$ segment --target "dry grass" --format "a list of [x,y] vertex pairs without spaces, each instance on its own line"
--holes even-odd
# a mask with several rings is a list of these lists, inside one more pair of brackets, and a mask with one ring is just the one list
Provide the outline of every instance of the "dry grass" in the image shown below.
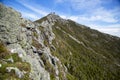
[[23,23],[21,23],[20,26],[25,27],[27,26]]
[[10,55],[9,52],[4,45],[5,44],[0,43],[0,59],[2,59],[6,57],[8,55]]
[[43,47],[42,46],[37,40],[33,39],[32,44],[35,48],[39,49]]

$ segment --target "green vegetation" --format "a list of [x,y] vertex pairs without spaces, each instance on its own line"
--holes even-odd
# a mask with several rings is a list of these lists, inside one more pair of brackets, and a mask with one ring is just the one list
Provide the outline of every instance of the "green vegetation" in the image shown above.
[[44,63],[45,67],[45,68],[50,74],[50,76],[51,80],[55,80],[55,70],[53,66],[54,65],[51,65],[48,59],[45,54],[43,54],[40,56]]
[[[115,61],[118,63],[119,63],[119,58],[120,58],[119,54],[120,46],[120,40],[115,39],[114,41],[109,35],[100,33],[100,32],[93,30],[87,27],[85,27],[82,25],[80,25],[84,27],[81,27],[77,25],[73,22],[70,22],[69,25],[62,25],[58,23],[55,24],[55,26],[58,26],[62,29],[60,30],[54,26],[53,29],[53,30],[56,36],[56,38],[53,42],[53,44],[56,48],[56,50],[55,51],[51,49],[53,55],[58,57],[63,64],[67,67],[68,71],[68,72],[67,76],[68,80],[116,80],[120,79],[119,75],[120,73],[120,67],[116,65],[115,64],[114,60]],[[64,31],[71,35],[78,39],[79,41],[83,42],[83,44],[80,44],[75,41],[66,34],[63,32]],[[96,34],[99,36],[91,36],[91,34]],[[105,41],[109,41],[108,43],[106,42],[105,44]],[[63,80],[61,77],[59,78],[62,80]],[[109,40],[107,39],[110,38]],[[61,30],[63,30],[62,32]],[[84,47],[83,45],[84,44]]]
[[[0,80],[7,80],[9,77],[9,80],[29,80],[29,75],[31,68],[30,69],[30,64],[26,62],[22,62],[21,58],[19,57],[17,53],[13,53],[11,54],[1,42],[0,45],[0,66],[1,64],[0,71]],[[16,67],[21,71],[25,71],[26,73],[23,78],[19,79],[15,74],[15,72],[13,69],[12,71],[8,73],[6,69],[8,67]],[[14,62],[6,61],[10,58],[12,58]]]
[[34,37],[38,38],[38,36],[37,32],[34,31],[33,34]]
[[67,75],[67,79],[70,80],[77,80],[75,77],[68,73]]
[[[120,78],[120,66],[119,68],[120,60],[120,54],[119,56],[120,50],[120,38],[99,32],[96,30],[90,29],[90,28],[83,25],[76,24],[76,23],[70,20],[67,20],[70,22],[62,24],[62,22],[57,21],[52,28],[53,28],[53,31],[56,37],[54,41],[53,39],[53,45],[55,46],[56,50],[52,50],[51,48],[52,55],[57,56],[60,60],[62,63],[62,64],[66,66],[68,70],[67,77],[68,80],[119,80]],[[47,17],[45,17],[40,20],[39,20],[35,22],[43,23],[41,22],[47,20]],[[75,38],[81,42],[83,43],[79,43],[70,37],[69,35],[73,36]],[[60,73],[59,76],[60,80],[65,80],[61,77],[63,77],[63,73]],[[46,40],[45,45],[46,43],[48,47],[49,45]],[[59,71],[61,72],[62,70],[59,66]],[[52,78],[53,74],[51,77]],[[57,28],[58,27],[60,28]]]
[[[60,26],[58,27],[62,29],[61,30],[55,27],[53,27],[53,30],[56,36],[56,38],[53,42],[54,46],[56,47],[56,51],[52,51],[52,54],[58,57],[63,64],[68,68],[68,72],[69,72],[67,76],[68,80],[116,80],[120,79],[119,75],[120,73],[120,67],[116,65],[115,66],[115,62],[119,63],[120,55],[119,56],[120,50],[120,38],[118,41],[115,37],[113,41],[112,38],[109,40],[107,39],[111,37],[110,36],[106,34],[103,34],[99,32],[86,27],[82,28],[83,27],[77,26],[74,22],[70,22],[69,25],[64,25],[57,23],[56,22],[55,26]],[[62,31],[64,31],[73,36],[80,41],[83,42],[86,47],[85,47],[81,44],[78,43],[71,38],[66,34]],[[91,34],[96,34],[99,36],[97,37],[91,36]],[[106,42],[105,44],[105,41],[108,41],[108,43]],[[82,24],[81,26],[83,26]]]
[[0,43],[0,59],[2,59],[6,57],[6,55],[9,55],[9,51],[4,47],[4,44]]
[[40,19],[36,21],[34,21],[40,23],[47,19],[47,17],[44,17]]

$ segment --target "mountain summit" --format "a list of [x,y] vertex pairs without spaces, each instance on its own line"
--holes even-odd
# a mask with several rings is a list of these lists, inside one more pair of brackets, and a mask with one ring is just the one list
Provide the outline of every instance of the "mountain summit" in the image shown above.
[[67,20],[62,18],[54,13],[51,13],[44,17],[34,22],[25,19],[21,17],[21,14],[13,9],[0,4],[0,58],[0,80],[7,80],[5,79],[16,80],[119,80],[120,78],[119,73],[120,75],[120,38],[107,34],[102,33],[96,30],[90,28],[84,25],[79,24],[71,20]]
[[49,20],[47,21],[54,23],[55,22],[64,23],[68,21],[62,18],[58,15],[53,12],[44,17],[34,22],[39,22],[39,23],[44,20]]

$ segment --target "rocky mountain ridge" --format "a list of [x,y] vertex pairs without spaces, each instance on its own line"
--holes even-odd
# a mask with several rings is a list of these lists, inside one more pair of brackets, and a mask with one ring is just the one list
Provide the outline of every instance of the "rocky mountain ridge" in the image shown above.
[[45,70],[43,60],[38,56],[44,54],[43,58],[45,58],[48,63],[49,64],[55,69],[56,73],[57,76],[58,74],[57,65],[56,67],[55,62],[53,66],[53,60],[54,62],[58,60],[57,58],[51,55],[50,50],[47,46],[44,45],[44,36],[45,36],[49,37],[50,41],[49,39],[50,44],[53,38],[54,38],[54,34],[51,31],[50,26],[48,29],[45,25],[45,31],[44,35],[41,35],[41,33],[39,29],[38,30],[38,25],[40,25],[41,24],[31,22],[31,21],[23,19],[21,16],[22,15],[11,8],[8,8],[0,4],[0,12],[1,10],[0,17],[0,38],[1,42],[5,44],[8,50],[12,53],[18,53],[19,57],[22,58],[22,61],[28,62],[31,66],[30,78],[34,80],[50,80],[50,76],[48,72],[48,71]]
[[[16,11],[11,8],[6,7],[2,4],[0,4],[0,40],[1,44],[0,49],[1,50],[0,55],[0,79],[6,80],[7,79],[6,74],[10,80],[16,79],[19,80],[73,80],[106,80],[112,79],[113,80],[119,79],[120,69],[120,38],[116,37],[106,34],[101,33],[95,30],[90,29],[90,28],[80,24],[74,22],[70,20],[66,20],[53,13],[49,14],[41,19],[34,22],[22,18],[20,13]],[[27,66],[24,71],[24,67],[21,68],[17,67],[18,62],[22,64],[27,64]],[[22,59],[16,61],[14,58],[14,55],[18,54],[19,55],[15,57]],[[12,54],[13,55],[9,56],[7,57],[9,58],[3,57],[8,55],[8,53]],[[10,58],[10,63],[5,60],[9,60]],[[14,71],[16,72],[12,72],[12,70]],[[30,68],[27,67],[29,66]]]

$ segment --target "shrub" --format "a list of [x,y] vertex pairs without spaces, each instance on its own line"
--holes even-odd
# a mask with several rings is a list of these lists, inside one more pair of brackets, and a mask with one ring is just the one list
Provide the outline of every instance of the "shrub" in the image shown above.
[[36,48],[38,49],[42,48],[42,46],[37,40],[33,39],[32,41],[32,45]]
[[30,69],[30,64],[26,62],[16,62],[15,65],[17,67],[22,71],[23,70],[29,72],[30,72],[31,68]]
[[4,45],[5,44],[0,43],[0,59],[2,59],[6,57],[8,54],[9,56],[9,52]]
[[22,61],[20,57],[19,58],[18,53],[12,53],[11,55],[15,63],[16,62],[21,62]]
[[[30,64],[26,62],[22,62],[21,58],[19,57],[17,53],[11,54],[1,42],[0,45],[0,63],[2,66],[0,68],[0,80],[8,80],[9,77],[9,80],[30,80],[29,77],[29,72],[31,71]],[[19,79],[15,74],[14,70],[9,73],[6,71],[6,67],[16,67],[20,70],[23,71],[23,70],[27,72],[24,76],[23,78]],[[14,63],[11,63],[7,62],[6,60],[10,58],[11,57],[12,57],[14,61]],[[4,59],[5,61],[3,61]]]
[[27,26],[23,23],[21,23],[20,26],[25,27]]
[[42,59],[45,66],[45,68],[50,74],[50,76],[51,80],[55,80],[55,70],[53,66],[49,61],[47,57],[43,54],[41,57],[41,59]]
[[38,38],[38,36],[37,32],[33,32],[33,36],[37,38]]

